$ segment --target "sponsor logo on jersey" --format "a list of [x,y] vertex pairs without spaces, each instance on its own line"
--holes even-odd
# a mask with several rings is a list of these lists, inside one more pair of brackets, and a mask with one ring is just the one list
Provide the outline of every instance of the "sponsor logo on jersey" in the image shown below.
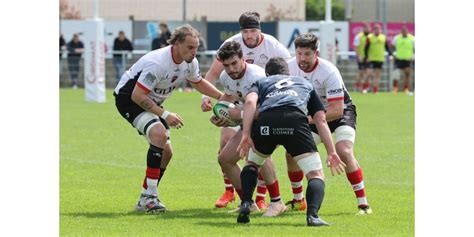
[[255,54],[251,51],[246,54],[247,55],[253,55]]
[[181,69],[177,68],[173,71],[175,72],[179,72],[180,70]]
[[266,61],[269,59],[268,56],[264,55],[266,54],[261,54],[260,57],[260,59],[262,59]]
[[287,90],[283,91],[275,91],[270,93],[265,97],[269,98],[277,96],[289,95],[290,96],[296,96],[294,97],[298,96],[298,93],[296,91],[292,90]]
[[174,86],[172,86],[165,89],[155,88],[154,89],[154,93],[160,95],[166,95],[170,93],[177,87]]
[[145,77],[144,82],[146,83],[144,84],[151,85],[155,82],[156,78],[157,80],[156,76],[151,73],[148,73]]
[[269,126],[260,126],[260,129],[261,135],[265,135],[266,136],[270,135],[269,132]]
[[342,88],[338,88],[338,89],[329,90],[327,91],[328,95],[332,95],[337,94],[343,92],[343,89]]

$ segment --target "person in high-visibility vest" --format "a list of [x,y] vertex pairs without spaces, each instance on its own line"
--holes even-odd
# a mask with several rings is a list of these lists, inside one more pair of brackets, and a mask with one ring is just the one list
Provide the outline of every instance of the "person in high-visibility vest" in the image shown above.
[[368,75],[374,78],[372,86],[373,94],[378,92],[379,83],[381,76],[381,71],[383,64],[385,61],[385,54],[384,56],[385,50],[389,53],[391,57],[391,52],[387,42],[387,37],[381,33],[381,27],[378,23],[374,27],[374,33],[369,34],[366,41],[365,52],[366,58],[365,60],[369,62],[370,68],[368,71]]
[[[407,26],[402,26],[401,33],[395,36],[392,41],[392,44],[395,49],[395,53],[396,65],[399,70],[404,71],[402,76],[404,84],[404,90],[405,94],[409,94],[410,81],[411,75],[411,65],[414,58],[415,42],[415,38],[412,34],[408,33]],[[398,93],[398,80],[394,81],[393,89],[394,93]]]
[[367,22],[364,26],[363,31],[359,32],[354,38],[353,45],[354,46],[357,57],[358,65],[358,74],[356,80],[355,86],[355,90],[359,90],[361,92],[365,90],[369,87],[369,84],[367,80],[367,69],[369,65],[365,60],[364,62],[365,56],[365,45],[367,38],[370,33],[371,29],[369,24]]

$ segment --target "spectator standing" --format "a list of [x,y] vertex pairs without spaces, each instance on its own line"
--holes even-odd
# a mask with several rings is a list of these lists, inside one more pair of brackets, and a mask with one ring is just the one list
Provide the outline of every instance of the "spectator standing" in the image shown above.
[[[401,28],[401,33],[397,35],[393,38],[392,44],[395,49],[395,56],[396,60],[395,62],[398,69],[403,72],[402,76],[404,85],[404,93],[409,94],[410,81],[412,70],[412,63],[414,59],[415,42],[415,38],[412,34],[408,33],[407,27],[405,26]],[[393,92],[396,93],[398,92],[398,80],[394,80],[394,85]]]
[[63,67],[62,56],[64,51],[67,50],[66,42],[62,34],[60,34],[59,45],[60,43],[59,54],[60,71],[59,73],[61,76],[63,69],[62,71]]
[[[119,82],[121,77],[124,72],[124,69],[126,65],[126,59],[125,54],[126,53],[123,52],[119,53],[114,53],[113,56],[113,64],[115,69],[116,75],[116,80],[117,84]],[[124,32],[120,30],[118,37],[114,39],[113,50],[116,51],[132,51],[133,47],[129,39],[127,39]]]
[[68,56],[67,61],[68,59],[68,66],[70,78],[72,83],[72,87],[73,89],[77,89],[77,83],[79,72],[80,62],[81,56],[84,51],[84,47],[83,43],[80,39],[78,33],[74,34],[72,40],[67,44]]
[[167,24],[165,23],[160,23],[159,26],[160,30],[160,34],[152,41],[152,50],[162,48],[169,45],[168,40],[170,39],[171,35]]

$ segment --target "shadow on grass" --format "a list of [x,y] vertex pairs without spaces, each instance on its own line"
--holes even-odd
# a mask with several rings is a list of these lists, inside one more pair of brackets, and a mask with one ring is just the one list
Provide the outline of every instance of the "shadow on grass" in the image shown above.
[[[252,219],[251,217],[251,222],[247,224],[239,224],[236,222],[236,218],[232,218],[227,221],[212,221],[214,222],[207,221],[203,221],[197,222],[194,224],[199,225],[204,225],[214,227],[223,228],[250,227],[274,227],[281,226],[302,227],[306,227],[306,222],[296,223],[279,222],[277,223],[273,222],[269,222],[267,223],[259,221],[258,223],[252,223]],[[260,217],[254,217],[257,218],[262,218]]]
[[[65,213],[61,213],[61,216],[66,216],[76,218],[80,217],[91,218],[120,218],[134,216],[150,216],[162,219],[216,219],[227,220],[220,222],[197,222],[197,224],[216,226],[216,227],[225,226],[234,226],[237,213],[228,213],[229,209],[193,208],[195,209],[171,210],[164,213],[150,214],[142,212],[133,211],[125,212],[85,212]],[[305,212],[294,212],[285,212],[281,217],[292,217],[304,219]],[[280,225],[299,226],[299,224],[283,223],[274,223],[270,222],[268,223],[260,223],[257,225],[272,226]],[[323,217],[334,216],[353,216],[355,213],[327,213],[321,216]],[[261,218],[262,212],[252,213],[250,218]],[[280,218],[279,216],[274,218]]]
[[170,210],[166,212],[162,213],[150,214],[142,212],[135,211],[123,212],[83,212],[65,213],[61,213],[60,216],[65,216],[77,218],[77,217],[94,218],[117,218],[135,216],[155,216],[161,219],[196,219],[209,218],[213,219],[218,218],[226,218],[236,216],[236,214],[228,213],[229,209],[225,209],[223,210],[219,209],[199,208],[194,209],[174,210]]

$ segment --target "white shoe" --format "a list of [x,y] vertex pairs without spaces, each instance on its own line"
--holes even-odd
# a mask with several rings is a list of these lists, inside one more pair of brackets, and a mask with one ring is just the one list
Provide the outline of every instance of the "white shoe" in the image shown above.
[[77,85],[73,85],[72,88],[74,90],[78,89],[78,86]]
[[281,201],[275,202],[271,202],[267,209],[267,211],[261,216],[266,217],[274,217],[279,215],[286,211],[287,209],[286,205],[280,200]]
[[166,208],[164,204],[155,196],[146,194],[141,194],[140,198],[135,207],[136,212],[137,211],[142,211],[150,213],[156,213],[165,212]]
[[[256,202],[252,202],[251,206],[250,207],[250,212],[259,212],[260,210],[256,204],[254,203]],[[228,211],[228,213],[236,213],[240,211],[240,204],[236,209]]]

